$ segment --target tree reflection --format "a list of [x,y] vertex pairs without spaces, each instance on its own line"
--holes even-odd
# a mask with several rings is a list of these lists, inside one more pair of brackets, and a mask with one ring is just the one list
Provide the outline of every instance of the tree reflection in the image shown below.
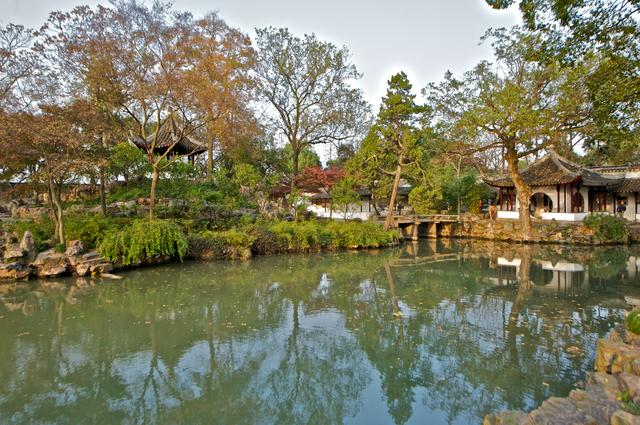
[[[244,263],[185,264],[131,272],[123,283],[88,286],[86,281],[47,282],[44,286],[19,286],[3,290],[0,299],[0,416],[10,423],[51,422],[92,423],[340,423],[358,418],[382,398],[389,421],[402,425],[417,415],[430,415],[448,423],[475,423],[487,412],[508,408],[531,409],[551,394],[563,395],[592,363],[594,341],[622,317],[622,295],[637,291],[639,274],[628,267],[636,264],[637,248],[624,248],[613,253],[581,248],[522,246],[466,241],[452,242],[430,241],[393,250],[260,258]],[[590,264],[604,264],[595,271],[586,266],[579,279],[563,281],[582,286],[577,290],[554,283],[558,270],[572,270],[572,264]]]

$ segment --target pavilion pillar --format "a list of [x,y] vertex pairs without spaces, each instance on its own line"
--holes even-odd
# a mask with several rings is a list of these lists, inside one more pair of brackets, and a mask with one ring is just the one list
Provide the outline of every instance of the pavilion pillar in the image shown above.
[[557,197],[557,202],[556,207],[558,214],[560,211],[560,185],[556,185]]
[[563,187],[564,201],[563,210],[566,214],[567,210],[567,201],[566,196],[567,192],[566,188],[566,184],[564,184]]
[[570,193],[570,212],[573,213],[574,211],[574,204],[573,187],[573,183],[570,183],[569,187]]

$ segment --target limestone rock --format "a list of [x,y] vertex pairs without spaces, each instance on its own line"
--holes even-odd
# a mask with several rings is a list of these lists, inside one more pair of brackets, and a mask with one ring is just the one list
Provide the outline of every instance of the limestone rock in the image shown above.
[[77,256],[85,252],[84,243],[80,240],[74,240],[69,243],[65,253],[68,256]]
[[485,416],[482,425],[520,425],[526,419],[527,415],[524,411],[504,411],[497,415],[493,415],[493,414]]
[[634,402],[640,402],[640,376],[639,376],[625,372],[623,372],[620,376],[621,385],[624,390],[628,391]]
[[32,265],[36,270],[36,274],[41,277],[51,277],[63,275],[68,272],[68,259],[65,254],[55,253],[52,249],[38,254]]
[[11,243],[5,246],[4,259],[7,262],[12,262],[12,260],[16,260],[20,259],[24,257],[24,251],[20,248],[20,244],[16,243]]
[[95,274],[104,274],[108,273],[113,270],[113,265],[107,262],[103,262],[98,264],[90,266],[90,271],[92,275]]
[[81,255],[69,257],[69,261],[76,274],[81,277],[90,274],[99,274],[111,272],[114,268],[112,264],[103,259],[96,250],[93,250]]
[[0,263],[0,280],[10,279],[13,280],[17,280],[24,279],[28,278],[32,271],[30,266],[26,266],[19,262],[14,262],[10,263]]
[[573,390],[570,394],[569,398],[574,402],[576,409],[582,413],[587,417],[594,419],[596,423],[608,423],[609,419],[615,411],[619,409],[619,403],[616,399],[618,391],[609,389],[602,386],[590,386],[585,390]]
[[598,423],[594,418],[579,410],[574,402],[567,398],[552,397],[543,402],[540,408],[533,411],[528,416],[522,423],[524,425],[574,425],[578,424],[587,425],[598,425]]
[[35,240],[33,235],[31,231],[27,230],[24,234],[22,239],[20,243],[20,248],[23,252],[27,253],[31,253],[34,252],[35,248]]
[[616,342],[606,337],[606,339],[599,339],[597,343],[595,367],[596,371],[606,373],[613,374],[623,372],[628,372],[632,373],[640,371],[640,347],[636,347],[620,342]]
[[610,423],[612,425],[640,425],[640,416],[637,416],[630,413],[622,410],[618,410],[612,415]]

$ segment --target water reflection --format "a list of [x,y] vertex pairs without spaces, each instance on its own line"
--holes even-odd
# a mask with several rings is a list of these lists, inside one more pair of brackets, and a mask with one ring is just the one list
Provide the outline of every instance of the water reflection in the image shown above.
[[91,287],[89,280],[51,281],[39,286],[0,286],[0,417],[3,423],[218,423],[222,424],[355,423],[479,423],[484,413],[504,409],[532,409],[550,395],[565,395],[592,365],[594,341],[623,317],[624,295],[640,296],[637,247],[580,248],[507,245],[473,241],[431,240],[393,250],[322,255],[259,258],[245,263],[194,263],[130,272],[125,281]]

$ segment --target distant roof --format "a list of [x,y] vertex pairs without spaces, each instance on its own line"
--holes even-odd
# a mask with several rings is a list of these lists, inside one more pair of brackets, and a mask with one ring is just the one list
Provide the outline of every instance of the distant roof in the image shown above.
[[[196,155],[206,152],[208,148],[190,135],[182,136],[184,130],[180,128],[173,117],[171,117],[164,122],[158,132],[157,141],[154,151],[159,154],[162,154],[173,146],[171,150],[172,154],[189,156]],[[153,143],[155,135],[151,134],[144,139],[136,136],[130,140],[139,148],[144,149]]]
[[[615,186],[621,182],[622,178],[609,177],[604,176],[597,172],[574,163],[561,156],[554,151],[550,151],[547,155],[539,159],[521,171],[521,175],[526,184],[533,187],[538,186],[550,186],[562,184],[567,184],[580,182],[586,186]],[[491,186],[502,187],[514,187],[512,179],[507,176],[504,176],[493,179],[484,177],[484,181]]]
[[640,192],[640,178],[625,178],[616,188],[617,193],[625,194],[637,192]]
[[592,171],[600,173],[618,173],[632,171],[640,170],[640,164],[636,163],[630,163],[632,164],[622,165],[595,166],[587,167]]

